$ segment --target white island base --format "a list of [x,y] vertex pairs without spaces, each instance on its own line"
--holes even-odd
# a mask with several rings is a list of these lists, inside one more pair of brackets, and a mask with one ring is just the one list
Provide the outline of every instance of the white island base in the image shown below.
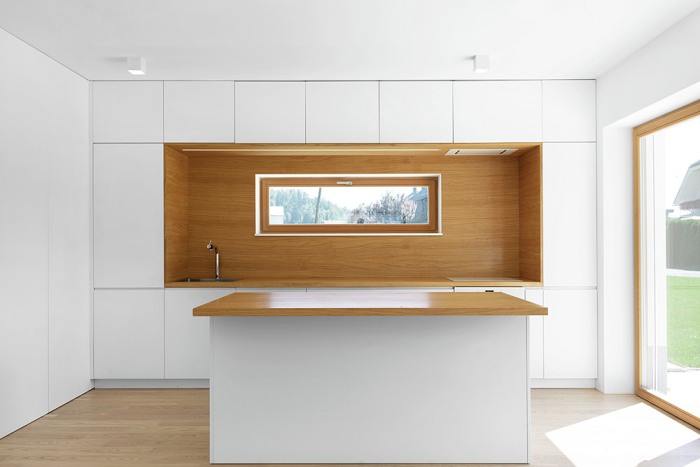
[[527,316],[211,316],[211,463],[527,463],[529,458],[529,416],[528,337]]

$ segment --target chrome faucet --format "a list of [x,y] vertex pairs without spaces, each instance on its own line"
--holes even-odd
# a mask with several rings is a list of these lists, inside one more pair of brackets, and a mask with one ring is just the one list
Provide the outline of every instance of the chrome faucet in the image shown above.
[[211,239],[208,245],[207,244],[207,249],[211,251],[212,250],[214,251],[216,258],[215,268],[216,276],[216,280],[220,279],[219,262],[219,253],[217,245],[213,245]]

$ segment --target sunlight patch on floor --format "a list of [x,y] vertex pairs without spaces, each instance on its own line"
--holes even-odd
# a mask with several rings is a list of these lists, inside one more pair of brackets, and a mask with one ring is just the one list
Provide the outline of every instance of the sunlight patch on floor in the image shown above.
[[575,466],[635,466],[652,460],[694,441],[700,439],[699,434],[643,403],[635,405],[546,433],[546,435],[556,446]]

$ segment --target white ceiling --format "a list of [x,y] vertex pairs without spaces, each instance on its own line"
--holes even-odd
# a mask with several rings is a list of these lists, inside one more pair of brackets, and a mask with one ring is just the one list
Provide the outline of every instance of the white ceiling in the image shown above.
[[[534,79],[596,78],[700,6],[699,0],[199,0],[0,0],[0,27],[90,80],[129,79],[328,80]],[[148,74],[143,78],[134,78],[126,72],[126,57],[134,54],[146,57]],[[471,57],[476,54],[491,54],[491,70],[487,73],[473,74]]]

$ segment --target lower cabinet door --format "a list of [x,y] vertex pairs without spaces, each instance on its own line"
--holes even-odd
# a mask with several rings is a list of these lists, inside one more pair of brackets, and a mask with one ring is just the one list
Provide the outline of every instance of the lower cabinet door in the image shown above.
[[233,293],[236,289],[165,289],[165,378],[176,379],[209,379],[209,317],[193,317],[193,308]]
[[548,307],[549,313],[544,319],[544,378],[597,378],[597,290],[573,290],[559,289],[555,290],[545,289],[544,294],[544,306]]
[[99,289],[94,291],[94,378],[99,379],[162,379],[164,375],[164,289],[113,289]]

